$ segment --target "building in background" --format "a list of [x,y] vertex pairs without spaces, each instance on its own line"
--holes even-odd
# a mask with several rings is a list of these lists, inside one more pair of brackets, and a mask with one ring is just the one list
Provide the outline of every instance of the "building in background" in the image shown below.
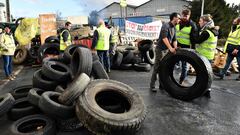
[[126,19],[133,22],[144,24],[159,20],[166,21],[168,21],[169,17],[169,15],[173,12],[179,12],[179,13],[189,5],[189,3],[185,0],[150,0],[138,6],[130,5],[127,6],[127,8],[121,8],[119,3],[118,2],[114,2],[111,4],[102,9],[98,12],[102,18],[104,18],[107,22],[110,15],[112,18],[112,22],[116,25],[120,26],[120,28],[125,26],[124,25],[124,19]]

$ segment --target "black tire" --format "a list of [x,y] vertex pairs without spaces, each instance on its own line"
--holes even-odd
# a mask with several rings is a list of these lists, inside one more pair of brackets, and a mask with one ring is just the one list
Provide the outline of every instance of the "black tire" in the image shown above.
[[28,94],[31,88],[32,90],[33,86],[31,85],[22,85],[24,86],[20,86],[13,89],[11,93],[14,98],[14,99],[18,99],[22,98],[27,97]]
[[14,53],[13,60],[13,64],[14,64],[18,65],[23,63],[23,61],[24,63],[27,58],[28,54],[28,50],[23,46],[18,46],[20,47],[17,47]]
[[[79,119],[87,129],[95,134],[118,135],[128,135],[135,134],[140,128],[145,118],[146,114],[146,108],[141,97],[132,88],[127,85],[120,82],[115,81],[111,80],[93,80],[88,86],[84,92],[79,98],[76,107],[76,113]],[[116,110],[108,110],[104,107],[118,104],[119,102],[122,106]]]
[[54,81],[46,77],[42,74],[41,69],[37,71],[36,71],[33,76],[33,86],[34,88],[38,88],[48,91],[54,91],[57,86],[58,86],[59,82]]
[[129,51],[125,51],[127,52],[124,52],[122,62],[121,64],[128,64],[132,63],[134,56],[133,52]]
[[56,120],[57,126],[57,127],[60,131],[67,132],[72,132],[77,130],[81,128],[82,126],[83,128],[83,125],[79,120],[77,117],[75,117],[65,120],[58,119]]
[[23,98],[16,100],[12,108],[11,108],[7,114],[8,115],[8,119],[15,121],[19,119],[29,115],[38,114],[40,113],[39,109],[35,107],[29,102],[27,98]]
[[132,61],[132,64],[137,64],[142,62],[141,58],[137,57],[134,57]]
[[58,82],[67,82],[71,80],[71,72],[70,68],[66,65],[62,63],[54,61],[49,61],[44,63],[43,62],[42,70],[42,74],[48,78]]
[[29,92],[27,97],[29,102],[33,105],[38,106],[38,103],[41,96],[45,91],[41,89],[37,88],[32,88]]
[[151,69],[151,65],[147,63],[137,63],[139,64],[134,64],[134,70],[138,71],[149,72]]
[[16,27],[17,28],[20,23],[20,22],[25,18],[21,17],[17,19],[15,23]]
[[54,122],[54,121],[47,117],[42,115],[31,115],[20,119],[12,124],[10,130],[10,134],[13,135],[55,135],[56,133],[56,126]]
[[119,67],[121,65],[123,58],[123,54],[117,51],[116,52],[116,53],[113,58],[112,63],[113,67]]
[[60,53],[60,45],[56,43],[47,43],[45,44],[44,44],[39,48],[38,53],[38,59],[41,63],[42,61],[46,56],[44,55],[48,54],[59,55]]
[[66,90],[62,87],[63,86],[58,85],[55,90],[55,92],[62,93]]
[[10,93],[6,93],[8,94],[1,95],[0,98],[0,116],[4,115],[6,113],[11,109],[14,104],[15,101],[13,97]]
[[46,57],[42,60],[42,64],[44,64],[46,62],[50,61],[54,61],[64,63],[66,64],[63,58],[59,56],[60,57]]
[[144,60],[145,62],[151,64],[152,66],[155,62],[155,55],[156,57],[155,53],[155,49],[153,48],[151,48],[151,49],[145,52],[144,55]]
[[128,46],[124,49],[127,51],[134,51],[138,50],[138,48],[133,46]]
[[69,46],[65,49],[63,56],[64,60],[68,65],[71,61],[71,59],[73,54],[76,49],[77,48],[80,46],[76,45],[71,45]]
[[143,40],[138,43],[138,47],[139,51],[144,52],[148,51],[149,50],[153,47],[153,41],[149,40]]
[[59,37],[54,36],[50,36],[45,39],[45,43],[56,43],[60,44],[60,42],[58,38]]
[[78,76],[82,73],[84,73],[88,75],[89,76],[90,76],[92,69],[92,54],[90,50],[86,48],[84,48],[80,47],[82,48],[77,48],[73,54],[71,61],[71,62],[70,66],[72,70],[72,74],[76,76]]
[[[182,100],[187,101],[192,100],[203,95],[211,86],[212,82],[213,74],[211,65],[208,60],[204,57],[199,55],[200,54],[195,53],[195,51],[190,49],[178,49],[175,55],[169,53],[162,59],[159,72],[160,78],[162,85],[167,92],[173,97]],[[185,61],[192,65],[196,72],[196,79],[195,83],[191,86],[190,87],[186,87],[179,85],[176,81],[173,76],[174,67],[177,62],[179,62],[180,61]]]
[[74,109],[74,104],[70,105],[72,106],[67,106],[60,103],[59,103],[58,99],[60,95],[60,93],[54,92],[44,92],[39,101],[39,106],[42,111],[46,114],[50,116],[51,118],[58,119],[67,119],[71,118],[75,116]]
[[93,75],[95,79],[109,79],[109,77],[103,66],[100,61],[94,61],[93,64],[92,69]]
[[69,85],[65,91],[60,95],[58,101],[66,105],[70,105],[74,103],[74,102],[83,92],[87,86],[90,82],[90,78],[84,73],[83,73],[79,76],[70,84]]
[[133,64],[121,64],[120,67],[121,70],[131,70],[133,66],[131,65]]
[[92,53],[92,55],[93,63],[95,61],[99,61],[99,57],[96,53]]
[[28,54],[31,59],[37,59],[38,57],[38,51],[40,47],[40,45],[37,45],[32,47],[28,50]]

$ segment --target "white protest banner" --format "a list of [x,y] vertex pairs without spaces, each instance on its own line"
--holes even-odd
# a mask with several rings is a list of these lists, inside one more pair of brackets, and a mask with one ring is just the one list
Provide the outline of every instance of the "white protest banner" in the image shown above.
[[148,24],[140,24],[132,22],[126,20],[125,23],[125,30],[126,36],[142,39],[147,39],[151,40],[158,39],[159,37],[160,31],[162,26],[162,22],[160,21],[153,22]]

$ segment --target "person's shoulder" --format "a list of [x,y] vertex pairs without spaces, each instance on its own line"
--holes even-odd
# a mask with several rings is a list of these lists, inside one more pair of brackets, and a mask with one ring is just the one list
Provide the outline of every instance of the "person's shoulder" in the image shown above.
[[189,26],[196,27],[196,23],[194,21],[190,20],[189,24],[191,25]]

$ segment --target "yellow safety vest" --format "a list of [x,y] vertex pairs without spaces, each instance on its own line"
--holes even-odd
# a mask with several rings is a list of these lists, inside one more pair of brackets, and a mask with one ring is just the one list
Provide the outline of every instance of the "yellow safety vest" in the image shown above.
[[[68,30],[63,30],[60,35],[60,50],[63,51],[67,48],[65,47],[69,46],[70,44],[71,46],[71,36]],[[68,32],[68,36],[69,35],[67,40],[66,43],[68,45],[66,46],[64,41],[63,38],[63,34],[65,31]]]
[[191,46],[190,45],[191,43],[190,40],[190,35],[192,27],[192,26],[185,27],[187,26],[183,27],[180,31],[180,24],[177,24],[176,27],[176,33],[177,41],[182,44],[187,45]]
[[[1,50],[1,54],[4,55],[14,55],[15,49],[16,49],[15,42],[12,35],[9,35],[5,33],[2,33],[1,38],[1,42],[0,44],[1,48],[0,46]],[[8,51],[3,51],[6,50]]]
[[111,39],[111,43],[118,43],[119,39],[118,32],[119,31],[118,28],[113,27],[111,30],[111,35],[112,35]]
[[233,32],[232,33],[232,28],[227,39],[226,44],[225,42],[224,52],[226,52],[227,46],[229,44],[235,45],[239,46],[240,44],[240,25],[237,25],[237,29]]
[[214,59],[215,51],[217,44],[217,38],[218,40],[217,36],[214,35],[210,30],[206,30],[209,34],[210,35],[208,39],[196,47],[196,51],[201,54],[201,55],[206,57],[208,60],[212,60]]
[[101,26],[97,29],[98,35],[98,39],[96,47],[96,50],[109,50],[109,42],[111,31],[103,25]]

